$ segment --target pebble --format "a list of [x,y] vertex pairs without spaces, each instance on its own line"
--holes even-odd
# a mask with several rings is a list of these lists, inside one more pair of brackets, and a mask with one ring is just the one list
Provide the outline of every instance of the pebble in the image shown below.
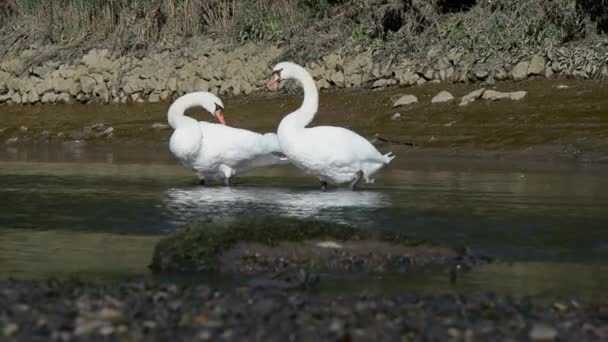
[[[20,340],[87,340],[91,339],[140,341],[173,340],[242,340],[254,331],[254,339],[263,341],[308,340],[406,340],[411,341],[450,340],[470,342],[475,341],[518,341],[527,337],[533,341],[577,341],[606,339],[606,332],[595,306],[580,304],[582,310],[570,310],[567,315],[556,314],[554,305],[529,302],[520,299],[495,295],[439,295],[405,292],[398,294],[319,294],[314,291],[242,288],[217,291],[197,286],[179,286],[174,294],[169,285],[154,283],[124,283],[117,287],[68,281],[41,282],[0,280],[0,293],[12,295],[3,297],[6,308],[15,308],[17,303],[29,306],[29,310],[18,313],[10,309],[4,311],[0,321],[0,340],[14,340],[18,334]],[[183,304],[179,311],[170,310],[166,301],[156,302],[149,297],[158,292],[173,293],[172,298],[181,300]],[[107,301],[125,304],[121,310],[110,307],[92,311],[97,317],[82,313],[74,322],[73,315],[79,307],[93,309]],[[96,318],[100,317],[111,318],[117,316],[115,312],[108,315],[111,310],[119,311],[126,321],[117,325]],[[532,317],[546,317],[547,322],[534,322]],[[35,323],[44,319],[42,326]],[[117,300],[108,300],[107,295]]]
[[150,126],[154,129],[161,130],[170,128],[170,126],[166,124],[156,122],[158,123],[154,123]]
[[8,337],[12,336],[18,332],[19,328],[19,326],[15,323],[9,323],[5,325],[2,330],[4,336]]
[[17,137],[12,137],[6,140],[6,144],[14,144],[18,142],[19,138]]
[[343,246],[335,242],[331,241],[324,241],[316,244],[317,247],[326,248],[340,249],[344,247]]
[[552,326],[540,323],[535,323],[529,333],[529,336],[532,341],[553,341],[557,338],[558,334],[557,330],[554,328]]
[[396,113],[391,116],[391,120],[400,120],[401,116],[401,114],[400,113]]

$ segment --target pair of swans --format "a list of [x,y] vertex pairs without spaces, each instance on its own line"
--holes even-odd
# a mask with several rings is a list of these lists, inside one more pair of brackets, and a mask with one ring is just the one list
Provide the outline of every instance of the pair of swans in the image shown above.
[[[170,107],[168,113],[168,123],[175,130],[170,139],[170,150],[183,165],[194,170],[202,184],[209,178],[223,178],[226,185],[230,185],[231,180],[234,176],[255,168],[290,162],[306,172],[319,178],[323,191],[330,184],[339,186],[347,185],[354,191],[360,181],[373,182],[375,174],[395,157],[390,153],[382,155],[368,140],[345,128],[328,126],[306,127],[313,119],[318,109],[318,91],[311,75],[299,65],[288,62],[281,62],[274,67],[271,78],[268,82],[269,86],[284,80],[293,79],[299,82],[304,90],[304,101],[299,109],[283,118],[276,133],[260,134],[245,130],[226,126],[223,115],[223,102],[212,93],[198,92],[187,94],[177,99]],[[210,123],[193,119],[184,115],[187,109],[199,105],[217,118],[222,124]]]

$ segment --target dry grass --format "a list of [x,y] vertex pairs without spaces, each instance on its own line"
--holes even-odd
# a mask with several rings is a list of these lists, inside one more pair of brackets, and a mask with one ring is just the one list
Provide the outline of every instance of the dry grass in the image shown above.
[[[289,48],[287,57],[303,62],[316,59],[331,51],[340,50],[344,53],[373,49],[379,57],[395,55],[411,58],[423,58],[431,48],[446,51],[454,50],[465,56],[474,56],[479,60],[492,60],[504,55],[517,56],[571,42],[597,39],[593,24],[576,9],[576,0],[502,0],[480,1],[468,11],[444,14],[438,7],[438,0],[412,0],[411,4],[402,0],[66,0],[58,1],[36,0],[4,0],[0,5],[0,56],[15,54],[30,46],[48,45],[47,53],[36,58],[64,58],[93,47],[104,46],[119,54],[160,47],[163,43],[175,46],[193,37],[211,35],[235,42],[250,41],[286,42]],[[387,30],[387,13],[400,22],[396,30]]]

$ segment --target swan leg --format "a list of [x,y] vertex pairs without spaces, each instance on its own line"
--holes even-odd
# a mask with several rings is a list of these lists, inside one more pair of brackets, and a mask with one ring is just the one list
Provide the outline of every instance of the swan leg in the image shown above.
[[327,191],[328,183],[325,181],[321,181],[321,189],[324,193],[325,192]]
[[220,168],[224,175],[224,182],[226,186],[230,186],[232,185],[231,178],[236,174],[235,170],[230,167],[226,165],[221,165]]
[[351,190],[355,191],[359,182],[360,182],[363,177],[363,171],[359,170],[356,174],[355,179],[351,182],[349,187],[350,187]]

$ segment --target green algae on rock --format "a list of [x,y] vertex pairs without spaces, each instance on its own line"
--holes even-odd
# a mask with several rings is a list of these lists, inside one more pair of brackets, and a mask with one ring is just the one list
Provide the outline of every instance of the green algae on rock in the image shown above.
[[252,274],[271,271],[291,271],[303,269],[326,272],[379,271],[405,271],[417,266],[438,265],[446,265],[465,260],[468,265],[475,263],[472,257],[462,255],[450,248],[432,245],[410,240],[403,235],[384,232],[364,231],[350,226],[285,218],[243,218],[222,222],[196,223],[180,230],[159,242],[155,249],[151,267],[153,271],[184,272],[200,272],[213,271]]

